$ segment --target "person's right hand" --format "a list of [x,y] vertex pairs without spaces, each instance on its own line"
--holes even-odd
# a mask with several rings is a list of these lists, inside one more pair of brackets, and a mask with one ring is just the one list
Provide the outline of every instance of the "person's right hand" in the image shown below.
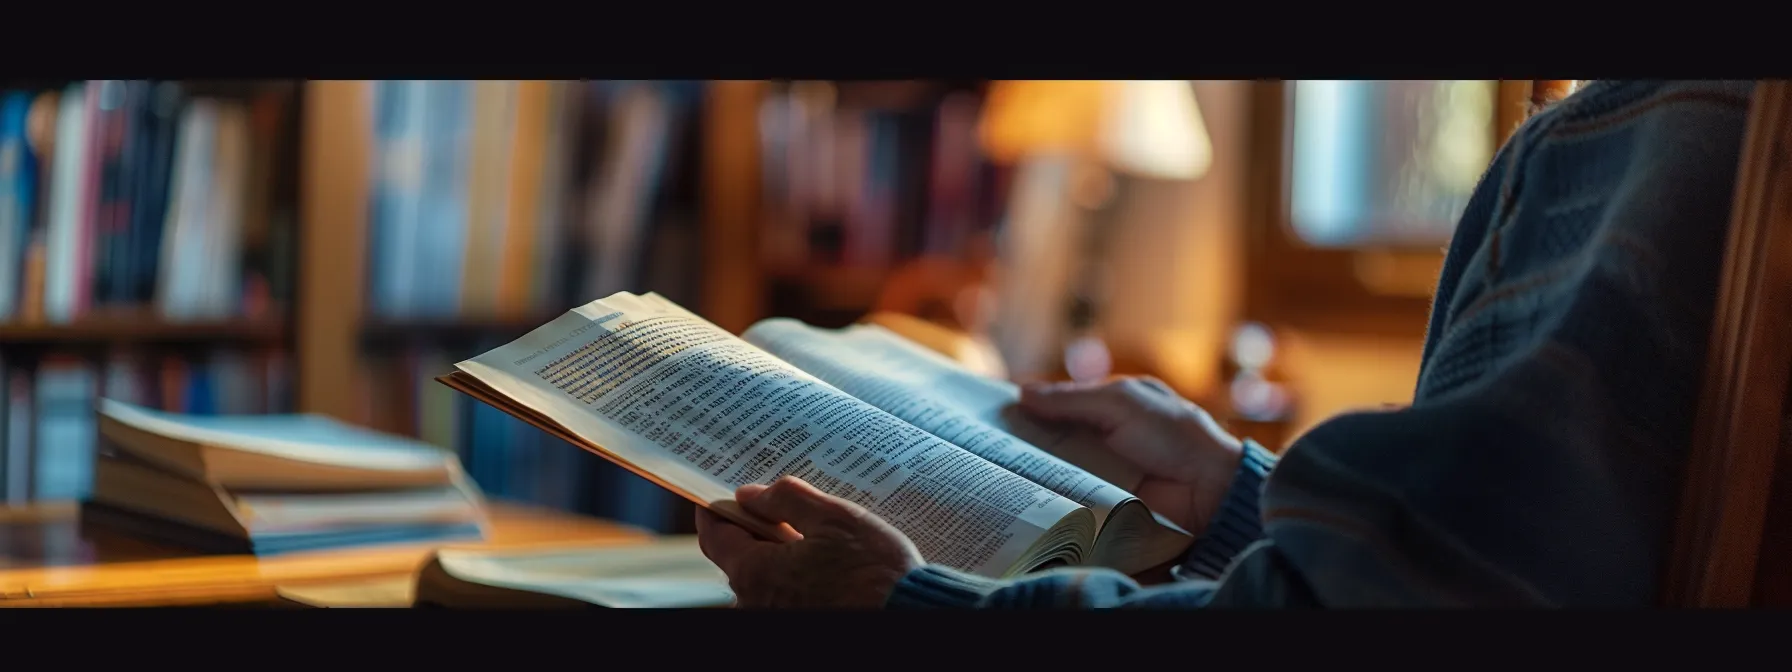
[[1023,387],[1020,409],[1041,421],[1086,425],[1104,435],[1106,447],[1147,474],[1135,493],[1147,506],[1193,534],[1200,535],[1222,503],[1242,459],[1242,443],[1221,428],[1207,412],[1176,394],[1165,384],[1152,378],[1132,377],[1099,384],[1057,383]]

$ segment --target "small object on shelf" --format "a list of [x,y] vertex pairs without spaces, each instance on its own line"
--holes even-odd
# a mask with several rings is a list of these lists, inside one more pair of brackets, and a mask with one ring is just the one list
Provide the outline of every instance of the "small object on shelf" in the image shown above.
[[1227,366],[1229,383],[1227,389],[1225,408],[1226,421],[1233,431],[1253,439],[1272,450],[1279,451],[1289,438],[1288,434],[1296,406],[1295,394],[1277,368],[1276,340],[1273,331],[1264,324],[1247,321],[1235,330],[1228,352]]

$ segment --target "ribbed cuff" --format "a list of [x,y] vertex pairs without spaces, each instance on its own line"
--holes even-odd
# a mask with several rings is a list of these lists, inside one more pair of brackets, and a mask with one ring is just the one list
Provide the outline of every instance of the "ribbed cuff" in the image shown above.
[[886,603],[886,608],[897,609],[953,608],[973,608],[987,595],[1003,585],[1001,582],[934,565],[927,565],[911,571],[897,583]]
[[1190,548],[1183,562],[1173,572],[1179,578],[1218,579],[1234,558],[1246,548],[1264,537],[1260,506],[1260,496],[1266,479],[1276,462],[1276,455],[1247,438],[1244,442],[1241,463],[1222,505],[1203,533]]

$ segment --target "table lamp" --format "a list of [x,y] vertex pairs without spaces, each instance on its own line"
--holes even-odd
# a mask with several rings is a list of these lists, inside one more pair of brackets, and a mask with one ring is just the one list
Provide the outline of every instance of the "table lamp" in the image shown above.
[[1212,162],[1212,148],[1189,80],[1108,81],[1026,81],[995,81],[988,94],[979,127],[979,140],[990,160],[1017,168],[1006,222],[1002,227],[1001,284],[994,335],[1015,379],[1040,378],[1060,365],[1074,380],[1104,379],[1111,371],[1111,358],[1096,331],[1101,301],[1104,252],[1114,224],[1112,203],[1127,179],[1191,181],[1203,176]]

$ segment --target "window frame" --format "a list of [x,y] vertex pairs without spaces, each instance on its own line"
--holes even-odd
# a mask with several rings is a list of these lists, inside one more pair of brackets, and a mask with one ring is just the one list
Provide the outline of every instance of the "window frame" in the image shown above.
[[[1426,245],[1375,242],[1353,247],[1319,247],[1303,241],[1291,221],[1290,204],[1294,86],[1286,80],[1252,82],[1251,103],[1253,124],[1250,141],[1252,161],[1249,182],[1251,211],[1247,219],[1245,311],[1249,318],[1298,330],[1409,336],[1423,335],[1434,288],[1448,242]],[[1494,120],[1489,129],[1497,148],[1523,120],[1529,103],[1530,81],[1498,80]]]

